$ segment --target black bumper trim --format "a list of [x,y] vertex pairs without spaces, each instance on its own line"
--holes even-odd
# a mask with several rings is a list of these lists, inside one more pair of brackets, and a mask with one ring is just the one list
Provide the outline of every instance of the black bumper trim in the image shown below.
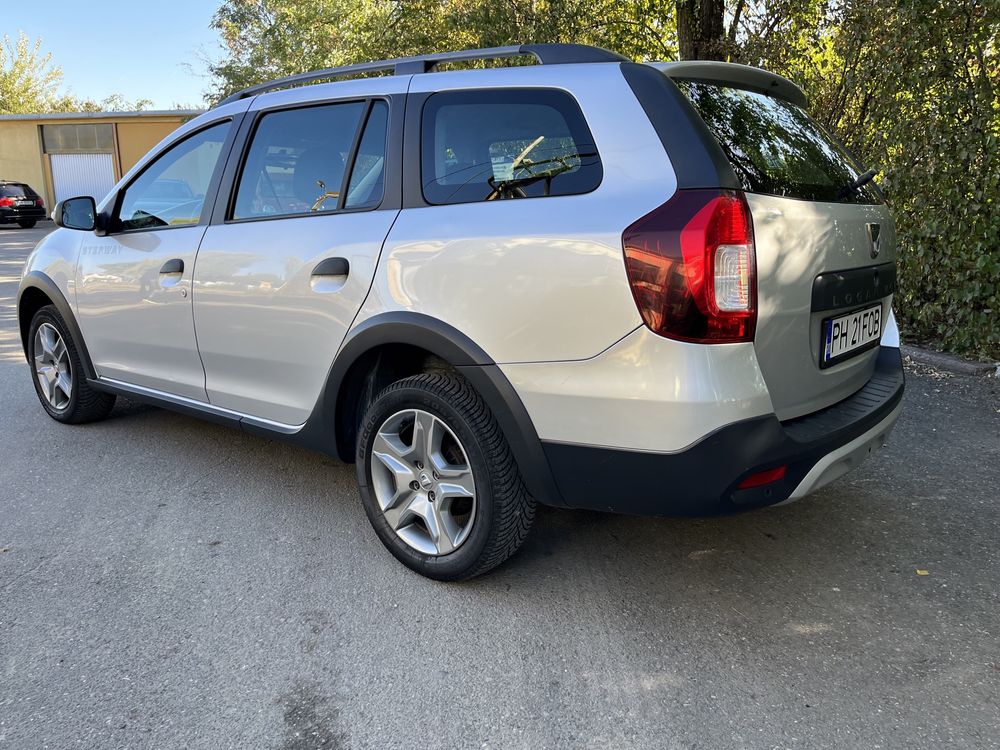
[[[865,386],[849,398],[818,412],[782,423],[773,415],[743,421],[722,428],[680,453],[662,454],[544,442],[544,450],[562,497],[570,507],[649,516],[706,516],[770,505],[787,499],[811,468],[824,456],[869,431],[891,414],[902,398],[905,383],[899,349],[883,347],[879,351],[874,374]],[[736,490],[738,483],[749,474],[783,465],[788,466],[784,480],[752,490]]]
[[0,211],[0,224],[16,223],[20,221],[43,221],[46,217],[46,212],[44,208],[32,209],[34,210],[24,209]]
[[812,312],[822,312],[840,310],[849,307],[858,307],[877,302],[894,293],[897,288],[897,275],[895,263],[877,265],[841,271],[823,273],[814,280],[811,306]]

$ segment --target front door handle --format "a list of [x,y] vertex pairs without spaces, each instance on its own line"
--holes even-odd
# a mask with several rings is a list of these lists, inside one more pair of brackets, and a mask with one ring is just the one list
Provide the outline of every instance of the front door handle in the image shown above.
[[184,264],[182,259],[172,259],[165,262],[160,269],[160,274],[182,274],[184,270]]
[[349,272],[349,263],[347,259],[339,257],[327,258],[316,265],[312,272],[312,277],[323,276],[347,276]]

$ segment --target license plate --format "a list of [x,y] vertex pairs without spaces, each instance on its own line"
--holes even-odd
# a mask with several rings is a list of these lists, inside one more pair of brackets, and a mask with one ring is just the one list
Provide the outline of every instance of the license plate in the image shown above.
[[881,336],[881,323],[882,305],[876,305],[824,320],[822,330],[823,335],[820,362],[822,368],[828,367],[860,353],[877,345]]
[[35,204],[33,200],[19,200],[14,202],[14,206],[32,206]]

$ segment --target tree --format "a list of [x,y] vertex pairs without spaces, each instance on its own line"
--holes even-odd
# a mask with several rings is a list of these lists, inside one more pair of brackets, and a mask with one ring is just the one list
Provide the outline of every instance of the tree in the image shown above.
[[681,59],[697,59],[726,60],[727,39],[724,28],[723,19],[726,4],[724,0],[676,0],[676,18],[678,45]]
[[84,111],[103,111],[107,112],[140,111],[148,110],[153,106],[153,101],[149,99],[145,99],[129,100],[120,94],[113,94],[97,102],[90,100],[79,102],[80,108]]
[[33,43],[24,32],[19,32],[16,42],[5,34],[0,45],[0,114],[17,114],[52,111],[66,105],[66,97],[59,97],[58,90],[62,81],[62,70],[51,63],[51,53],[41,54],[42,39],[38,38]]
[[673,30],[674,0],[509,0],[503,3],[487,0],[315,0],[307,4],[290,0],[224,0],[212,20],[222,39],[226,57],[208,65],[214,81],[208,97],[214,101],[252,84],[290,74],[368,60],[390,58],[438,50],[496,46],[535,42],[577,42],[609,47],[630,57],[666,60],[677,58],[676,36]]
[[947,4],[931,0],[849,0],[843,5],[841,21],[833,32],[832,53],[836,64],[812,89],[813,106],[865,162],[881,171],[881,182],[893,208],[900,244],[900,292],[896,308],[909,336],[957,350],[1000,359],[1000,228],[994,216],[1000,204],[1000,6],[975,0],[953,0]]
[[51,53],[41,54],[42,39],[38,38],[33,43],[24,32],[19,32],[16,42],[5,35],[0,46],[0,114],[26,114],[56,112],[136,111],[150,108],[153,102],[148,99],[129,101],[119,94],[113,94],[99,101],[80,99],[60,92],[63,76],[62,69],[53,64]]

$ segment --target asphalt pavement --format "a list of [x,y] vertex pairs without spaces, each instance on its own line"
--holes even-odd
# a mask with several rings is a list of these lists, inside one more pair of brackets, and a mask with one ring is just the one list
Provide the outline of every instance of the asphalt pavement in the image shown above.
[[738,516],[708,520],[642,519],[543,509],[523,551],[494,573],[462,585],[435,584],[404,569],[380,546],[359,504],[353,469],[318,455],[124,400],[103,423],[71,428],[51,421],[37,403],[16,331],[14,301],[22,259],[45,230],[0,229],[0,749],[69,748],[717,748],[983,748],[1000,746],[1000,389],[996,378],[950,376],[924,367],[910,370],[903,414],[889,445],[854,473],[799,503]]

